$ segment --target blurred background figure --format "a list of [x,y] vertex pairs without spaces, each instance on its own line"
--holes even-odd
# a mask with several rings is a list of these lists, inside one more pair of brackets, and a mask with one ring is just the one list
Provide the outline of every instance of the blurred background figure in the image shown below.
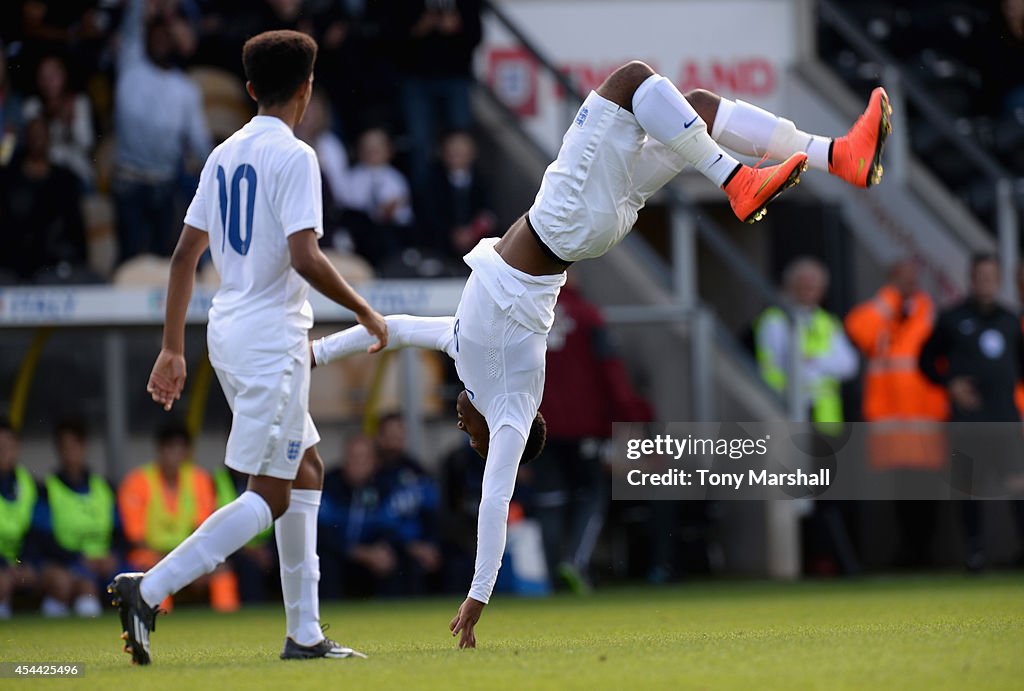
[[[1024,374],[1024,341],[1019,318],[999,303],[1000,273],[998,258],[988,253],[972,258],[969,294],[961,303],[941,312],[931,335],[922,350],[919,362],[922,373],[931,381],[947,389],[951,408],[951,425],[950,442],[953,452],[952,482],[969,483],[957,488],[968,492],[985,489],[971,484],[977,476],[973,465],[990,478],[1004,471],[998,451],[1022,453],[1019,430],[1015,426],[1002,433],[1006,427],[978,424],[992,422],[1017,422],[1021,419],[1014,400],[1015,388]],[[965,567],[972,572],[983,570],[987,562],[982,500],[961,501],[961,513],[965,542]],[[1019,541],[1024,542],[1024,500],[1013,501]],[[994,452],[991,458],[965,456],[986,448]]]
[[65,616],[71,611],[82,617],[98,617],[101,613],[100,590],[117,571],[120,564],[113,550],[116,516],[115,495],[107,481],[100,475],[90,470],[87,461],[87,433],[84,423],[76,419],[67,419],[56,425],[54,436],[58,465],[57,470],[46,477],[39,495],[36,520],[41,542],[40,548],[42,565],[41,580],[45,596],[42,609],[45,616]]
[[545,388],[541,411],[547,422],[547,443],[540,457],[530,465],[535,515],[541,526],[548,573],[557,576],[576,593],[589,591],[591,559],[603,526],[608,500],[608,479],[602,454],[606,442],[612,437],[612,422],[647,422],[653,419],[653,409],[633,389],[623,362],[614,350],[604,320],[596,306],[586,301],[571,280],[561,289],[556,306],[554,324],[548,339]]
[[0,621],[12,617],[12,600],[16,592],[33,591],[37,584],[37,571],[24,560],[27,537],[32,527],[33,516],[38,495],[35,482],[29,472],[18,464],[19,446],[18,435],[8,420],[0,419]]
[[461,259],[480,239],[494,234],[496,218],[491,208],[489,190],[476,167],[477,145],[468,131],[456,130],[447,133],[441,141],[438,159],[428,180],[424,202],[427,212],[423,214],[420,245],[431,248],[453,263],[461,264]]
[[41,117],[48,126],[50,135],[49,156],[51,161],[72,171],[80,180],[84,190],[92,189],[94,175],[91,153],[95,145],[95,133],[93,127],[91,105],[86,94],[72,91],[66,65],[60,57],[52,55],[43,59],[37,67],[36,80],[36,94],[25,102],[23,113],[25,122]]
[[481,0],[402,0],[395,2],[390,15],[395,53],[393,57],[399,74],[401,103],[407,131],[411,140],[410,152],[412,179],[418,188],[427,178],[431,155],[439,132],[452,129],[469,130],[473,123],[469,94],[473,82],[472,67],[473,52],[481,39]]
[[356,251],[376,267],[399,251],[404,244],[412,239],[413,214],[409,184],[402,173],[391,164],[394,154],[390,137],[382,128],[371,128],[360,134],[357,146],[357,161],[347,173],[339,191],[344,210],[343,223],[352,238]]
[[[795,258],[785,269],[783,275],[783,292],[795,314],[800,342],[792,343],[789,322],[781,309],[772,306],[762,313],[755,326],[756,354],[762,377],[770,387],[785,397],[791,378],[792,348],[799,348],[799,371],[796,376],[800,386],[800,405],[806,412],[806,420],[813,422],[819,434],[834,435],[844,420],[840,382],[854,378],[859,364],[856,353],[846,336],[840,319],[820,306],[828,289],[829,273],[823,263],[812,257]],[[812,571],[824,574],[839,572],[849,575],[860,572],[860,563],[849,535],[852,502],[817,501],[809,518],[805,518],[805,562]]]
[[319,519],[319,552],[321,567],[321,590],[325,598],[342,596],[395,595],[400,593],[399,554],[395,547],[391,530],[385,515],[383,490],[380,480],[379,460],[373,440],[358,434],[347,439],[341,464],[325,474]]
[[23,108],[20,94],[16,91],[8,73],[6,52],[4,44],[0,40],[0,167],[7,165],[14,152],[21,129],[23,120],[22,115]]
[[[948,402],[944,391],[923,376],[917,367],[921,349],[931,333],[935,315],[933,301],[919,286],[917,266],[910,259],[896,262],[890,269],[887,281],[873,298],[854,307],[845,319],[846,331],[866,361],[862,406],[863,419],[871,424],[868,434],[868,458],[871,468],[878,471],[894,471],[900,474],[897,483],[911,486],[918,481],[920,471],[933,472],[944,467],[947,456],[943,423],[948,414]],[[904,567],[928,566],[937,508],[935,501],[892,501],[899,537],[895,564]]]
[[194,37],[188,24],[174,13],[175,2],[149,5],[143,0],[127,0],[118,55],[115,100],[116,149],[114,188],[121,262],[143,253],[169,257],[176,240],[180,217],[176,212],[176,187],[179,173],[187,162],[199,164],[211,150],[211,139],[206,124],[200,91],[190,78],[176,67],[176,62],[194,50]]
[[[239,599],[244,603],[265,602],[268,598],[268,582],[278,577],[273,525],[228,558],[227,563],[237,579]],[[215,471],[213,476],[216,500],[216,508],[220,508],[235,500],[247,487],[249,476],[224,466]]]
[[[133,570],[144,571],[150,568],[191,534],[215,510],[215,493],[211,476],[192,462],[191,437],[184,428],[176,425],[168,425],[159,431],[156,438],[157,460],[136,468],[125,476],[118,490],[118,502],[124,534],[128,545],[127,561]],[[218,611],[233,611],[239,608],[237,581],[227,565],[223,565],[210,576],[197,582],[196,589],[208,588],[211,606]],[[161,606],[166,609],[173,606],[169,598]]]
[[809,420],[820,424],[844,422],[840,383],[856,376],[858,363],[856,353],[845,334],[840,320],[820,306],[828,287],[829,273],[823,263],[813,257],[801,257],[792,261],[784,270],[782,288],[796,315],[801,340],[799,344],[791,344],[789,323],[781,309],[770,307],[762,313],[755,328],[756,354],[762,376],[771,388],[784,395],[787,387],[791,348],[796,347],[800,350],[800,370],[801,398]]
[[7,271],[19,280],[52,282],[76,279],[89,280],[84,269],[86,262],[85,235],[81,207],[80,182],[71,171],[50,160],[50,130],[42,119],[38,118],[26,124],[23,147],[8,167],[0,169],[0,237],[4,250],[0,255],[0,270]]
[[294,131],[297,136],[315,149],[322,174],[324,205],[324,234],[320,246],[352,251],[352,240],[342,226],[342,217],[349,162],[344,143],[334,130],[333,115],[330,104],[324,92],[318,89],[314,91],[305,115]]
[[399,548],[405,557],[403,567],[412,570],[405,582],[415,590],[409,594],[417,594],[425,590],[439,590],[437,581],[442,565],[438,536],[439,491],[436,482],[423,468],[420,462],[408,453],[405,427],[401,413],[395,412],[384,416],[379,420],[376,441],[387,521],[391,522]]

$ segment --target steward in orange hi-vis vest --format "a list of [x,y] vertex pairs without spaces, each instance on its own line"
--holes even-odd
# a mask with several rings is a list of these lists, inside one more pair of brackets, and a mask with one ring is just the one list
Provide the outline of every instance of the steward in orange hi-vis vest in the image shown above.
[[943,465],[947,456],[945,436],[941,424],[948,416],[948,401],[945,391],[925,378],[918,369],[918,357],[931,332],[934,318],[934,306],[930,297],[916,288],[906,293],[897,288],[893,282],[880,289],[874,298],[855,307],[846,317],[845,326],[850,338],[867,359],[863,399],[863,418],[872,424],[868,442],[871,467],[879,471],[899,468],[936,469]]

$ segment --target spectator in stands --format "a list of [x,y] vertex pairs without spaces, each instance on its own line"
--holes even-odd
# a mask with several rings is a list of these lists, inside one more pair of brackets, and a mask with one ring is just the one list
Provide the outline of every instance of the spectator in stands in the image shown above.
[[461,264],[461,259],[482,238],[494,234],[495,216],[491,209],[488,189],[475,167],[477,155],[476,144],[470,132],[457,130],[447,133],[441,142],[439,159],[429,179],[426,194],[427,213],[421,215],[424,219],[424,238],[421,244],[435,250],[445,257]]
[[97,617],[101,614],[100,589],[117,571],[119,564],[112,550],[116,516],[115,497],[111,487],[102,476],[91,471],[86,463],[87,437],[85,425],[78,420],[64,420],[54,430],[59,470],[46,477],[39,495],[36,523],[40,532],[46,535],[41,547],[43,567],[41,577],[44,592],[43,613],[55,616],[67,615],[71,608],[80,617]]
[[[190,435],[182,426],[169,425],[157,433],[157,457],[155,461],[135,469],[125,476],[118,491],[118,502],[124,534],[129,548],[126,561],[136,570],[145,572],[192,533],[215,510],[215,493],[211,477],[207,472],[193,464]],[[208,586],[211,605],[218,611],[234,611],[239,607],[237,581],[225,564],[207,578],[197,582],[199,587]],[[172,606],[169,598],[162,606],[166,609]]]
[[371,128],[360,136],[357,147],[357,162],[348,172],[340,192],[340,198],[345,209],[343,222],[353,240],[356,251],[377,267],[398,251],[410,235],[408,231],[413,219],[409,185],[402,173],[392,166],[393,151],[389,135],[382,128]]
[[443,582],[447,584],[460,584],[472,581],[476,548],[478,508],[481,496],[484,462],[469,444],[468,440],[464,440],[441,461],[441,495],[440,528],[444,575]]
[[343,227],[344,192],[349,171],[349,162],[344,143],[332,128],[333,115],[330,104],[323,90],[317,89],[312,96],[304,118],[295,128],[295,135],[315,149],[322,174],[324,205],[324,234],[320,245],[344,251],[352,251],[352,240]]
[[67,168],[76,174],[86,190],[90,188],[94,177],[91,155],[95,142],[90,102],[84,93],[74,93],[69,86],[67,68],[61,58],[51,54],[38,63],[36,81],[37,94],[25,102],[23,113],[26,121],[41,118],[49,125],[50,140],[49,155],[52,162]]
[[23,560],[27,537],[32,527],[32,521],[37,498],[37,487],[30,473],[18,464],[19,446],[18,435],[8,420],[0,420],[0,621],[12,617],[12,600],[16,591],[32,591],[37,585],[37,572]]
[[[113,2],[97,0],[28,0],[21,3],[21,35],[23,49],[20,64],[27,67],[29,74],[39,60],[49,54],[63,54],[80,74],[91,74],[98,69],[112,27],[111,16]],[[5,2],[4,5],[18,5],[18,2]]]
[[[254,538],[237,552],[228,558],[228,563],[238,580],[238,592],[242,602],[262,602],[267,599],[268,579],[277,577],[276,556],[274,545],[274,528],[272,526]],[[218,469],[213,475],[216,494],[216,504],[218,509],[235,500],[247,487],[249,476],[225,466]]]
[[[854,307],[845,319],[846,331],[866,360],[863,400],[863,419],[871,424],[868,437],[869,464],[876,471],[897,471],[897,483],[919,483],[919,472],[935,472],[944,466],[947,455],[943,425],[948,413],[948,403],[944,391],[925,378],[918,369],[918,360],[923,346],[931,332],[934,319],[934,305],[928,294],[919,288],[917,265],[909,259],[895,263],[890,269],[888,280],[873,298]],[[928,564],[935,523],[937,503],[928,501],[893,501],[899,535],[896,563],[901,566],[920,567]]]
[[391,15],[395,43],[394,56],[400,75],[401,99],[407,130],[412,140],[411,161],[412,179],[419,189],[427,179],[430,159],[439,130],[454,129],[469,130],[473,124],[469,97],[472,80],[472,65],[473,53],[481,38],[480,0],[402,0],[396,3]]
[[[857,372],[858,359],[838,317],[821,307],[829,282],[828,270],[820,261],[811,257],[799,257],[786,266],[783,277],[783,288],[797,319],[800,343],[792,344],[789,322],[780,308],[770,306],[759,318],[755,326],[756,354],[762,377],[771,388],[784,396],[794,373],[790,371],[792,347],[799,347],[799,400],[807,418],[822,435],[834,435],[844,419],[840,388],[841,382],[853,378]],[[809,534],[806,553],[811,570],[824,574],[837,570],[848,575],[859,572],[860,564],[849,537],[847,526],[850,522],[849,507],[840,502],[818,501],[811,516],[805,522]]]
[[172,16],[160,14],[145,20],[145,0],[128,0],[122,27],[115,98],[116,147],[114,187],[121,261],[142,253],[169,256],[176,238],[175,190],[177,177],[189,154],[198,162],[211,150],[211,139],[206,125],[200,91],[192,81],[173,65],[181,52],[190,48],[188,26]]
[[6,166],[9,162],[14,153],[22,126],[22,100],[11,82],[7,67],[7,60],[5,46],[0,42],[0,167]]
[[391,413],[381,418],[376,439],[377,452],[380,463],[380,481],[385,499],[384,510],[392,526],[397,544],[414,573],[407,581],[414,587],[422,586],[425,579],[438,574],[442,563],[437,531],[438,527],[439,494],[436,482],[408,452],[405,426],[400,413]]
[[[982,254],[972,259],[969,294],[964,301],[940,313],[932,333],[921,351],[919,365],[923,374],[935,384],[945,387],[949,395],[952,423],[1018,423],[1020,418],[1014,402],[1014,389],[1024,375],[1024,343],[1019,318],[999,303],[1000,271],[998,260],[994,255]],[[951,447],[956,451],[951,477],[956,484],[973,483],[978,477],[978,470],[984,474],[1003,474],[1022,458],[1019,425],[954,424],[950,426]],[[971,571],[979,571],[986,566],[981,501],[968,500],[961,503],[961,514],[965,538],[965,567]],[[1024,541],[1024,501],[1013,501],[1019,540]],[[971,484],[956,487],[969,493],[978,486]],[[1009,453],[1011,457],[1003,461],[999,452]],[[971,462],[978,462],[979,470],[970,468]],[[975,457],[982,450],[988,457]]]
[[36,119],[26,124],[23,149],[7,168],[0,169],[0,242],[4,248],[0,255],[0,268],[12,273],[22,280],[71,278],[86,262],[84,227],[81,210],[80,182],[71,171],[49,160],[49,130],[44,120]]
[[562,289],[556,305],[554,325],[549,335],[546,362],[547,375],[541,411],[547,423],[547,442],[540,458],[532,464],[535,513],[541,525],[548,572],[559,576],[576,592],[588,591],[590,560],[603,525],[608,499],[606,490],[608,483],[602,456],[603,445],[611,438],[613,421],[647,422],[653,419],[651,407],[633,390],[623,363],[614,350],[603,318],[597,308],[586,300],[571,280]]
[[337,597],[341,595],[394,595],[401,593],[400,555],[394,544],[394,537],[384,509],[385,498],[379,476],[379,461],[373,441],[365,436],[353,436],[346,442],[343,464],[325,474],[319,519],[319,551],[322,571],[321,588],[325,597]]

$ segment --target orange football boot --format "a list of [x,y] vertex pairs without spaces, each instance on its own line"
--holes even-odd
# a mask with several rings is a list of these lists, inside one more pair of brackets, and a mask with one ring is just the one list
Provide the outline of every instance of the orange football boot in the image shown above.
[[742,165],[723,188],[737,217],[745,223],[753,223],[761,219],[766,213],[766,206],[785,190],[799,183],[800,174],[807,168],[807,155],[802,152],[796,152],[780,164],[763,168]]
[[881,157],[886,138],[892,131],[891,118],[892,110],[886,91],[881,87],[876,87],[872,92],[866,109],[853,125],[846,135],[834,140],[829,165],[829,172],[858,187],[866,187],[877,184],[881,179],[883,172]]

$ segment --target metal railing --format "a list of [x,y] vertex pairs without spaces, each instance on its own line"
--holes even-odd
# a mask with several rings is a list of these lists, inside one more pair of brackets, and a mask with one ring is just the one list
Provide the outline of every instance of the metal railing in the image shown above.
[[[832,0],[818,0],[818,13],[820,21],[834,31],[856,51],[864,57],[883,66],[881,76],[897,115],[906,111],[900,105],[909,102],[934,129],[963,157],[965,164],[973,168],[993,185],[995,202],[994,229],[997,235],[1002,274],[1004,295],[1009,298],[1014,292],[1014,279],[1019,249],[1019,200],[1015,188],[1016,176],[1000,162],[959,130],[952,115],[891,55],[866,35],[851,17]],[[896,150],[890,153],[896,178],[905,179],[908,158],[909,137],[898,137],[896,141]]]

